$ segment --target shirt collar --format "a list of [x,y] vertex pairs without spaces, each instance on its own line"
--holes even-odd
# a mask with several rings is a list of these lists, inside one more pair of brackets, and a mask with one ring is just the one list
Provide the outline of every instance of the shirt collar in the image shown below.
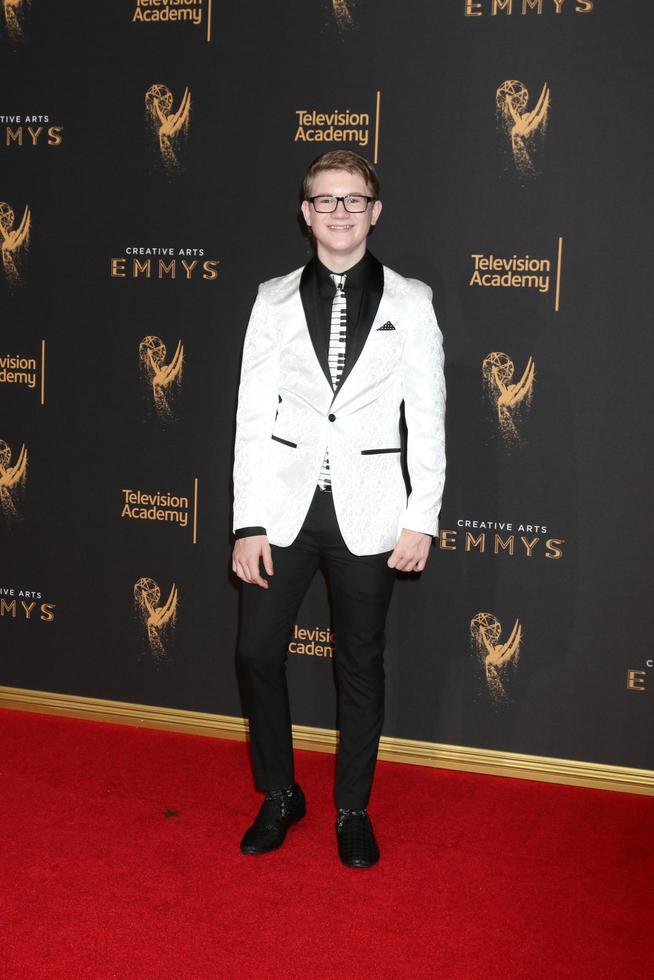
[[[367,276],[369,262],[369,254],[367,250],[361,260],[344,272],[346,276],[345,290],[362,290]],[[315,260],[320,294],[321,298],[333,299],[335,292],[334,283],[330,276],[331,270],[322,263],[316,255]]]

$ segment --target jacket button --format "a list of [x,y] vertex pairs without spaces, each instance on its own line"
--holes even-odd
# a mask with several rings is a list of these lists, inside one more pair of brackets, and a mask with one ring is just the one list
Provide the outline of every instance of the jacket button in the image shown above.
[[336,417],[334,414],[330,413],[328,416],[329,421],[331,422],[335,421]]

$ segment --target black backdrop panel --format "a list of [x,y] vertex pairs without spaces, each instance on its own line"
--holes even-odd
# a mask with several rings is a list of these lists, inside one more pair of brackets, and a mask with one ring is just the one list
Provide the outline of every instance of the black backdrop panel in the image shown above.
[[[242,711],[234,670],[239,591],[230,570],[231,465],[241,344],[258,282],[302,265],[309,255],[297,221],[298,184],[310,159],[328,148],[351,146],[378,161],[385,210],[370,247],[388,266],[431,283],[446,346],[448,470],[439,537],[424,575],[399,578],[388,621],[386,735],[652,768],[651,718],[654,693],[648,563],[653,538],[649,442],[652,412],[649,275],[652,256],[649,111],[651,7],[641,2],[451,0],[447,3],[295,0],[280,4],[126,0],[80,5],[34,0],[0,11],[0,224],[2,228],[0,378],[0,681],[6,685],[235,715]],[[302,605],[289,650],[289,673],[296,722],[330,729],[337,723],[333,665],[337,650],[324,580],[318,576]]]

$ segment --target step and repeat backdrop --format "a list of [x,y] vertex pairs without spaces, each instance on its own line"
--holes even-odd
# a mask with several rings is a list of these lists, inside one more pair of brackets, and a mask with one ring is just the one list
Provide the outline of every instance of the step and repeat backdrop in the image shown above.
[[[378,163],[385,211],[370,248],[387,266],[430,283],[446,347],[448,469],[440,532],[424,575],[399,577],[388,621],[386,735],[653,769],[654,655],[650,564],[654,537],[650,454],[653,390],[651,177],[651,4],[632,0],[285,0],[275,3],[234,0],[0,0],[0,684],[237,716],[243,714],[234,669],[239,589],[230,569],[234,418],[244,331],[258,282],[302,266],[310,256],[298,219],[299,183],[309,161],[331,147],[353,147]],[[338,653],[324,579],[318,576],[305,599],[288,646],[294,721],[327,728],[337,726],[333,662]]]

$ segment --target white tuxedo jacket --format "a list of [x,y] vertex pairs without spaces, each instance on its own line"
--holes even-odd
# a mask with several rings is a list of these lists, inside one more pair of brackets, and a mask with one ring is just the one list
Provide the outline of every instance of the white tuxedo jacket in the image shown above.
[[[265,526],[270,544],[290,546],[301,528],[315,490],[326,447],[329,451],[333,501],[340,530],[348,549],[358,556],[393,550],[402,528],[436,535],[445,474],[443,339],[431,304],[432,290],[421,281],[404,278],[371,257],[371,267],[354,340],[348,343],[344,370],[336,392],[332,387],[327,359],[327,346],[319,328],[319,315],[312,315],[315,263],[260,284],[245,337],[236,422],[233,528]],[[408,432],[407,463],[412,489],[408,499],[401,467],[400,408],[403,401]]]

